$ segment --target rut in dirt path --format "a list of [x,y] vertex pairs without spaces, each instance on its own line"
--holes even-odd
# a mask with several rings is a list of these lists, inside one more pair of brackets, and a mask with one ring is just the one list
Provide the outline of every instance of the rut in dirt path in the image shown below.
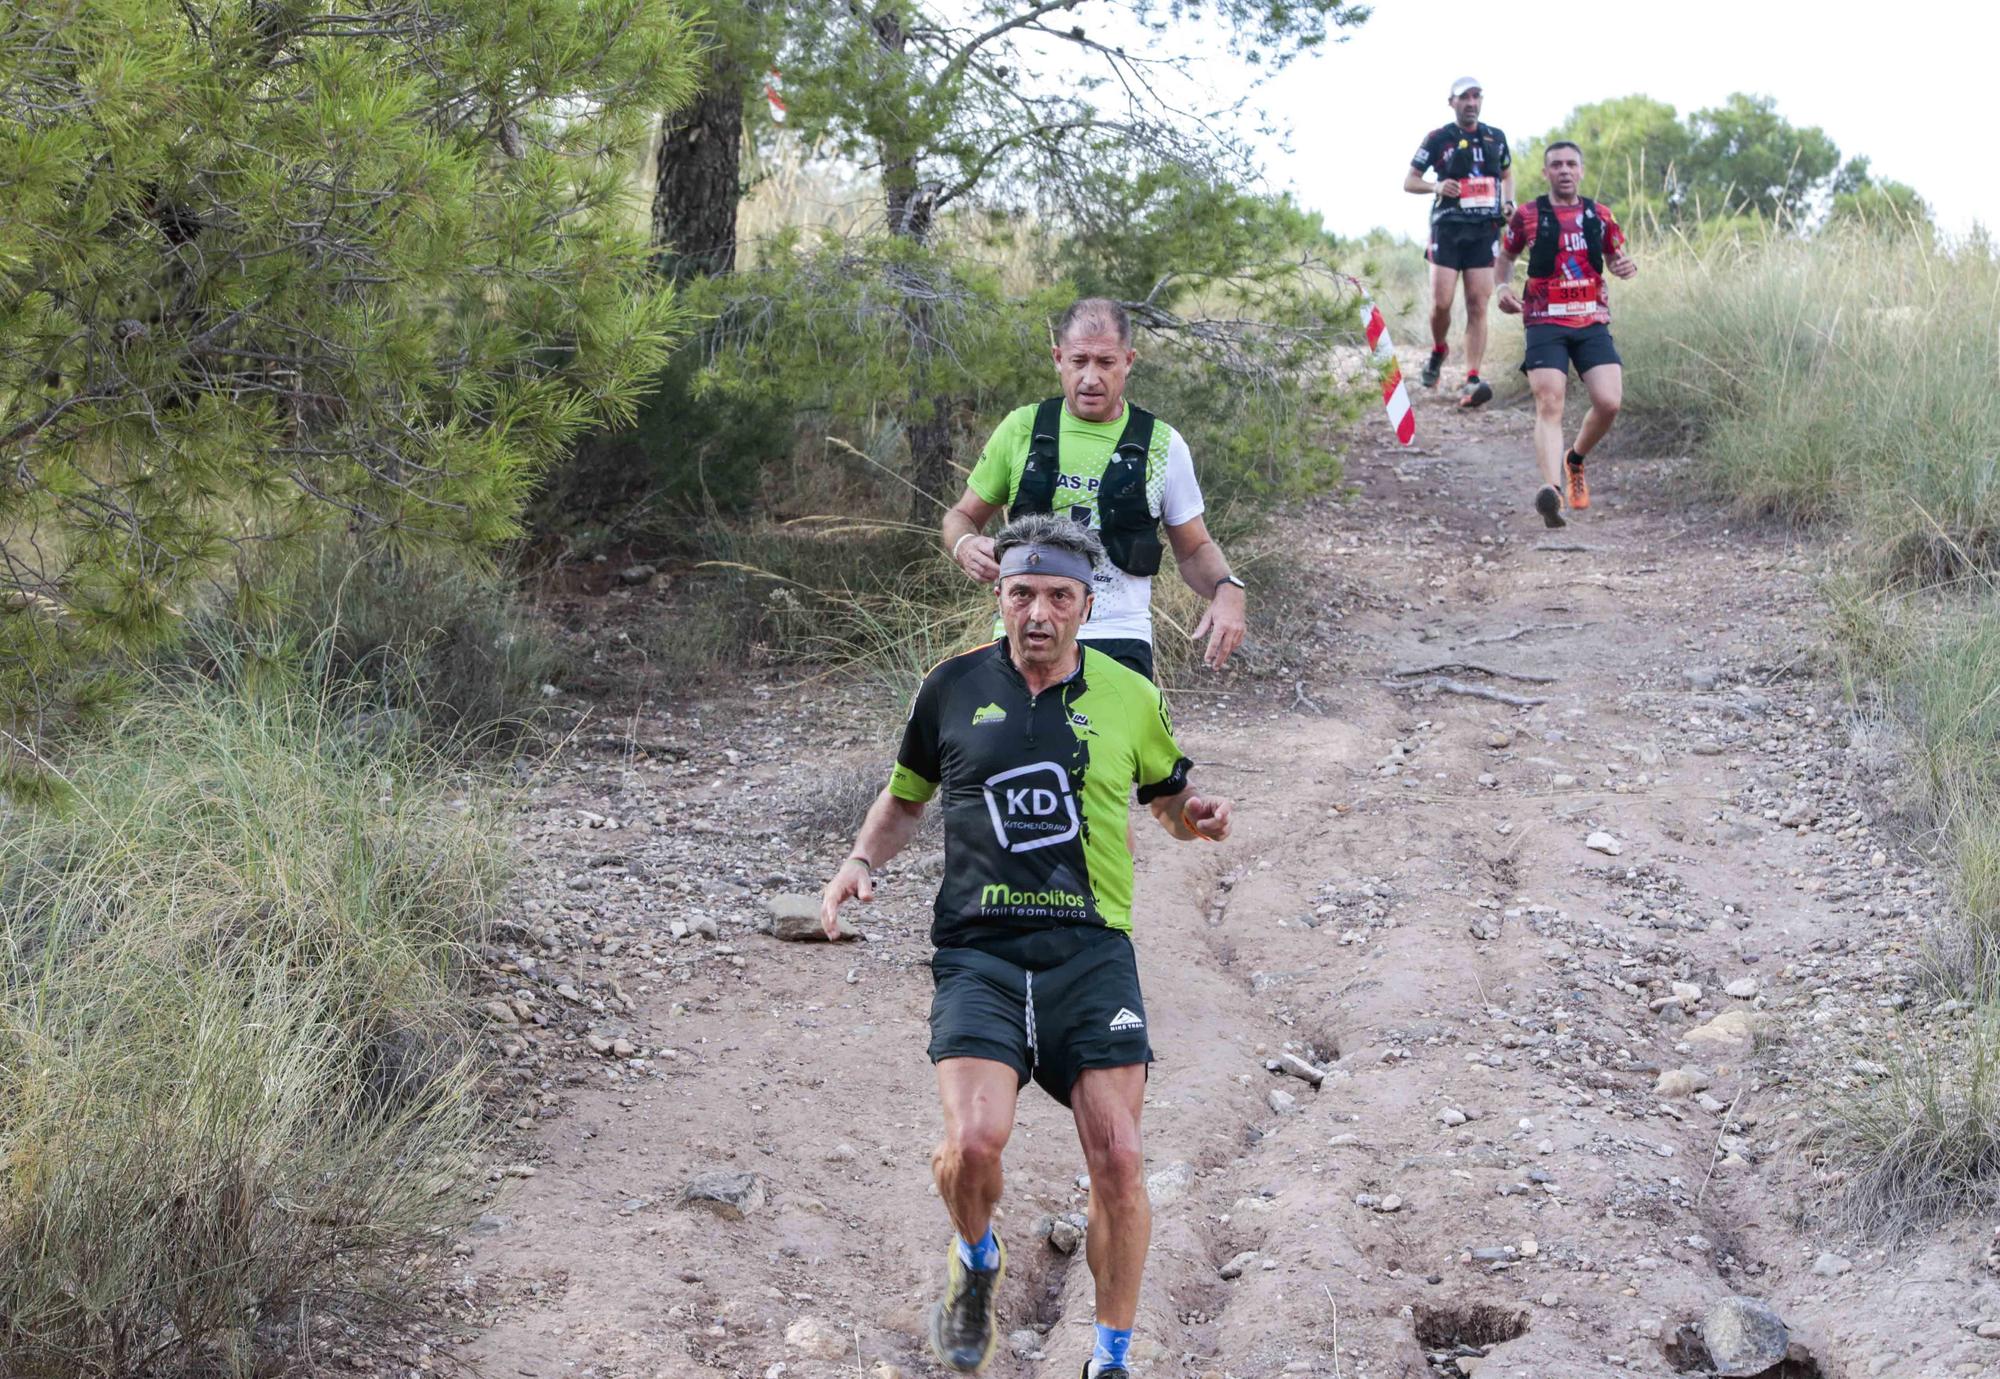
[[[1597,465],[1598,508],[1553,535],[1533,518],[1525,417],[1424,409],[1423,452],[1355,456],[1356,502],[1309,504],[1277,533],[1337,595],[1275,701],[1191,685],[1175,708],[1199,781],[1240,801],[1236,839],[1199,850],[1141,834],[1138,944],[1157,1054],[1145,1126],[1157,1221],[1136,1346],[1144,1374],[1529,1377],[1674,1372],[1676,1329],[1731,1292],[1770,1297],[1805,1342],[1794,1373],[1974,1374],[1999,1349],[1951,1326],[1983,1305],[1976,1281],[1916,1289],[1905,1278],[1949,1271],[1947,1255],[1813,1272],[1820,1248],[1791,1211],[1804,1169],[1777,1149],[1823,1040],[1861,1028],[1908,982],[1874,958],[1921,922],[1928,878],[1895,858],[1868,813],[1864,755],[1805,671],[1817,613],[1809,555],[1680,497],[1675,463],[1616,459]],[[470,1241],[467,1285],[492,1321],[464,1351],[490,1375],[924,1375],[923,1312],[938,1287],[947,1226],[927,1180],[937,1121],[926,1043],[928,903],[944,859],[925,838],[891,869],[863,945],[786,946],[761,933],[772,894],[813,890],[845,841],[786,814],[836,771],[886,761],[878,705],[768,685],[700,705],[623,707],[630,724],[546,791],[526,825],[538,861],[516,973],[530,1008],[562,1016],[516,1036],[518,1073],[544,1103],[523,1179]],[[1022,1099],[1000,1228],[1013,1253],[994,1374],[1072,1376],[1089,1348],[1090,1281],[1066,1218],[1082,1211],[1081,1161],[1066,1114],[1031,1089]],[[746,1190],[740,1216],[679,1203],[690,1181],[720,1173]],[[1319,1086],[1266,1068],[1288,1054],[1325,1071]],[[1539,704],[1453,694],[1451,683]]]

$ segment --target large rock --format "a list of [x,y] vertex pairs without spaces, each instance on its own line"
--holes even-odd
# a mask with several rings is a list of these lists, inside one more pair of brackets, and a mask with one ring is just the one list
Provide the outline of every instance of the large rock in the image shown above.
[[1656,1083],[1655,1094],[1662,1097],[1675,1098],[1687,1097],[1704,1090],[1711,1084],[1707,1073],[1697,1068],[1684,1066],[1679,1068],[1666,1070],[1661,1073]]
[[757,1174],[746,1172],[714,1171],[699,1175],[687,1183],[681,1191],[678,1202],[681,1207],[705,1209],[728,1220],[742,1220],[748,1213],[763,1208],[766,1199],[761,1179]]
[[1147,1180],[1147,1189],[1152,1205],[1159,1208],[1179,1200],[1186,1195],[1194,1180],[1194,1171],[1192,1165],[1183,1161],[1175,1161],[1154,1172]]
[[[767,899],[766,904],[772,915],[771,934],[780,940],[798,942],[827,941],[821,918],[821,904],[819,896],[796,893],[782,893]],[[859,933],[843,914],[838,920],[841,939],[859,938]]]
[[1684,1037],[1690,1044],[1729,1045],[1748,1045],[1753,1041],[1756,1028],[1756,1018],[1747,1011],[1731,1010],[1689,1031]]
[[1088,1220],[1084,1213],[1070,1212],[1053,1218],[1047,1238],[1050,1246],[1061,1254],[1072,1255],[1084,1242],[1087,1234]]
[[1761,1300],[1734,1295],[1716,1304],[1702,1321],[1702,1337],[1715,1373],[1733,1379],[1747,1379],[1775,1366],[1785,1359],[1789,1342],[1788,1328],[1778,1314]]
[[786,1346],[812,1358],[828,1361],[842,1359],[850,1348],[847,1339],[838,1328],[816,1317],[803,1315],[788,1326],[785,1335]]

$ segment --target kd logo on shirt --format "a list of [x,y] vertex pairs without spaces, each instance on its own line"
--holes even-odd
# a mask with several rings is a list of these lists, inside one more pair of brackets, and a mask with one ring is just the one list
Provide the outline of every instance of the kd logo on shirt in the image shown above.
[[1021,853],[1066,842],[1077,836],[1081,828],[1067,770],[1055,762],[1041,762],[1000,772],[983,782],[984,797],[1000,844],[1010,852]]

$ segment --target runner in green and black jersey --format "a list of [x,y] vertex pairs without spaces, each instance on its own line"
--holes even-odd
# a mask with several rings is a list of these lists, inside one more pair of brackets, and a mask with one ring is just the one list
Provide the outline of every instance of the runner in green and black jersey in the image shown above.
[[1107,555],[1095,574],[1092,617],[1081,639],[1148,677],[1154,674],[1152,579],[1169,551],[1183,580],[1210,604],[1191,633],[1193,642],[1208,638],[1203,661],[1219,670],[1244,638],[1246,590],[1205,526],[1204,505],[1188,443],[1174,427],[1126,400],[1126,385],[1137,356],[1130,317],[1121,304],[1101,297],[1074,302],[1055,325],[1052,351],[1063,395],[1013,410],[993,431],[961,497],[942,519],[942,544],[969,578],[990,584],[995,576],[992,539],[979,533],[1005,507],[1009,519],[1038,511],[1063,514],[1099,532]]
[[1096,532],[1064,517],[1039,512],[1010,522],[993,542],[1004,638],[938,665],[918,690],[890,783],[871,809],[850,855],[824,889],[822,916],[831,936],[845,900],[873,898],[871,871],[905,846],[933,798],[945,811],[945,878],[935,902],[930,1057],[936,1067],[945,1128],[932,1168],[955,1227],[945,1295],[931,1313],[932,1343],[944,1365],[970,1373],[991,1355],[1004,1254],[990,1227],[1019,1091],[1031,1079],[1073,1112],[1090,1175],[1091,1266],[1097,1293],[1097,1343],[1085,1379],[1127,1379],[1126,1360],[1150,1229],[1139,1128],[1150,1047],[1132,940],[1133,867],[1128,841],[1128,790],[1177,838],[1222,840],[1230,831],[1230,802],[1194,793],[1160,693],[1146,677],[1077,640],[1103,551]]

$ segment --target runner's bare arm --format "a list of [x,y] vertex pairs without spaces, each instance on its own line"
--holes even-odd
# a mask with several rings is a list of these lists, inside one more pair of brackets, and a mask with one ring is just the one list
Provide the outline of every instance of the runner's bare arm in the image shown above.
[[1219,842],[1229,836],[1233,806],[1229,800],[1215,796],[1202,796],[1191,787],[1176,794],[1153,799],[1147,806],[1164,829],[1179,841],[1192,841],[1198,838]]
[[896,797],[885,789],[872,804],[851,850],[822,890],[822,925],[830,940],[839,934],[837,915],[839,907],[850,898],[871,903],[874,893],[872,869],[883,866],[906,846],[917,830],[925,804]]
[[998,569],[993,557],[993,539],[981,534],[986,524],[1000,509],[1000,505],[986,501],[968,487],[957,502],[945,513],[941,526],[941,540],[953,559],[970,578],[983,583],[997,579]]
[[1497,250],[1493,269],[1496,292],[1495,301],[1503,314],[1521,314],[1522,306],[1512,287],[1511,277],[1516,256],[1505,251],[1504,244]]
[[1622,248],[1607,257],[1607,267],[1612,274],[1622,280],[1635,276],[1638,270],[1637,264],[1627,252]]
[[1426,181],[1423,173],[1411,168],[1405,175],[1404,190],[1413,194],[1426,195],[1440,194],[1449,197],[1459,196],[1460,188],[1458,180],[1453,178],[1441,178],[1435,182]]
[[1203,663],[1219,670],[1242,641],[1246,632],[1245,597],[1242,589],[1221,582],[1231,573],[1225,556],[1209,534],[1203,517],[1197,516],[1184,523],[1165,527],[1181,576],[1191,589],[1211,602],[1190,636],[1195,642],[1209,636]]

